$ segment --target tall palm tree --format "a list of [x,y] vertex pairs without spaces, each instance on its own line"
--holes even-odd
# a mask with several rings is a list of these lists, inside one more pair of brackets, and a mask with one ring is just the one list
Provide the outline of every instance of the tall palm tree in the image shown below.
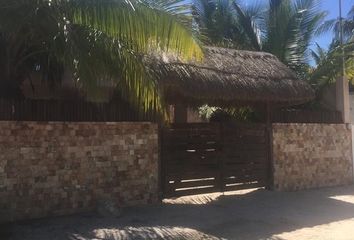
[[[258,5],[260,4],[245,6],[241,5],[238,1],[226,0],[194,0],[196,20],[201,32],[213,43],[218,44],[218,40],[213,39],[226,38],[231,40],[234,46],[242,49],[255,50],[259,50],[272,53],[277,56],[280,60],[299,73],[304,73],[304,66],[308,63],[310,55],[309,48],[312,39],[317,28],[322,22],[326,13],[319,11],[319,0],[268,0],[268,6]],[[232,36],[218,27],[225,20],[230,26]],[[220,9],[226,11],[219,15]],[[220,16],[222,20],[218,20],[216,16]],[[223,31],[216,31],[219,29]],[[213,35],[219,36],[217,38]]]
[[[346,18],[342,18],[343,30],[343,37],[344,43],[347,43],[353,40],[354,34],[354,5],[348,13]],[[330,32],[331,31],[333,32],[334,38],[337,41],[341,40],[340,39],[341,25],[340,20],[342,19],[337,18],[335,19],[331,19],[326,21],[318,28],[317,33],[317,34],[321,35],[321,34]]]
[[342,72],[342,66],[343,50],[340,45],[341,37],[341,19],[343,26],[343,42],[345,65],[345,69],[346,75],[350,81],[354,81],[354,43],[354,5],[345,18],[340,19],[338,18],[325,21],[318,29],[316,33],[320,35],[324,33],[333,32],[333,39],[328,50],[326,50],[317,46],[317,51],[312,53],[316,62],[316,66],[310,76],[311,76],[310,80],[320,89],[335,81]]
[[42,80],[53,85],[60,83],[64,70],[70,70],[77,86],[89,94],[94,92],[98,85],[109,83],[118,88],[123,96],[145,109],[158,105],[159,95],[154,77],[148,74],[143,63],[143,55],[154,49],[156,50],[173,51],[187,59],[202,57],[202,50],[190,31],[180,22],[178,18],[150,5],[146,2],[137,0],[1,0],[0,5],[0,96],[21,96],[20,86],[25,79],[30,79],[34,71],[42,75]]

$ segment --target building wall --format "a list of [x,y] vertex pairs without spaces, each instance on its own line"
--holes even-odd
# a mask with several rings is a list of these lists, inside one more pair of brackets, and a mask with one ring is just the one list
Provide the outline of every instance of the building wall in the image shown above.
[[119,207],[140,204],[153,203],[158,201],[158,142],[157,125],[149,123],[47,123],[25,122],[0,122],[0,221],[6,221],[68,214],[96,209],[98,201],[111,201]]
[[349,184],[353,182],[353,174],[351,125],[341,124],[273,124],[273,153],[274,181],[274,189],[282,191],[289,191],[323,187],[336,186]]
[[[169,107],[169,111],[170,119],[171,123],[177,123],[175,122],[184,123],[200,123],[205,122],[207,121],[203,120],[199,114],[198,110],[190,107],[180,106],[179,105],[179,109],[176,109],[176,105],[170,105]],[[178,117],[177,115],[178,113],[179,115]]]
[[332,83],[327,86],[322,90],[320,98],[321,107],[325,109],[334,111],[337,110],[336,105],[336,83]]
[[353,179],[354,177],[354,125],[351,126],[352,130],[352,155],[353,153],[352,157],[353,171]]
[[349,96],[350,112],[350,121],[353,125],[354,123],[354,94],[352,91]]
[[198,111],[192,108],[188,108],[187,111],[187,122],[190,123],[200,123],[205,122],[200,116]]

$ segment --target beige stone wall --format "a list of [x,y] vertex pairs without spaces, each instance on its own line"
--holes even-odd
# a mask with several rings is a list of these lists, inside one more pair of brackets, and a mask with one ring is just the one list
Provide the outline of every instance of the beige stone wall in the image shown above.
[[0,122],[0,221],[5,221],[68,214],[95,209],[98,200],[108,200],[113,202],[118,206],[124,206],[157,202],[158,198],[158,142],[157,125],[148,123],[47,123],[25,122]]
[[353,125],[354,123],[354,93],[352,93],[354,92],[350,93],[349,97],[350,105],[350,120]]
[[349,184],[353,182],[352,158],[352,151],[351,126],[343,124],[273,124],[273,153],[274,175],[274,186],[276,190],[287,191],[333,186],[344,185]]

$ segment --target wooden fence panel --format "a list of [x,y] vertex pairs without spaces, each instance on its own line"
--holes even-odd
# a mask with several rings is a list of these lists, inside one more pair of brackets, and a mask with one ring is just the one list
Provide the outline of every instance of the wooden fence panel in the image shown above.
[[192,194],[207,193],[218,191],[226,191],[251,187],[264,187],[267,181],[268,157],[269,146],[267,140],[266,129],[265,125],[239,125],[203,123],[195,124],[175,124],[162,130],[161,138],[162,176],[162,181],[164,197],[174,197]]
[[283,110],[281,111],[277,111],[272,114],[272,122],[275,123],[325,123],[329,124],[334,123],[332,124],[339,123],[343,123],[341,112],[337,111],[325,111],[303,110]]
[[266,185],[267,181],[267,170],[269,145],[267,141],[267,136],[266,125],[260,124],[223,124],[222,128],[223,142],[223,159],[222,174],[223,190],[225,191],[243,189],[251,187],[262,187]]
[[219,180],[219,168],[220,144],[221,144],[219,124],[175,124],[162,130],[162,149],[163,179],[163,189],[165,197],[178,196],[193,194],[212,192],[217,190],[220,185]]
[[71,101],[49,100],[33,100],[25,99],[21,100],[9,99],[0,99],[0,121],[63,121],[86,122],[109,122],[132,121],[157,121],[158,117],[157,112],[147,112],[139,113],[131,107],[126,102],[102,103],[93,103],[81,101]]

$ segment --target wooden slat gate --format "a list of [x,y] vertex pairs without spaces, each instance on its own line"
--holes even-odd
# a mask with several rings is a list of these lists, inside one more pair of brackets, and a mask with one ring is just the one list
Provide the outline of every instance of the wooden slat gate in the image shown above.
[[258,187],[265,187],[268,181],[269,163],[269,150],[268,137],[266,125],[260,124],[250,124],[244,125],[237,124],[197,123],[195,124],[174,124],[168,127],[162,129],[161,140],[162,188],[164,197],[171,197],[195,194],[234,190]]

